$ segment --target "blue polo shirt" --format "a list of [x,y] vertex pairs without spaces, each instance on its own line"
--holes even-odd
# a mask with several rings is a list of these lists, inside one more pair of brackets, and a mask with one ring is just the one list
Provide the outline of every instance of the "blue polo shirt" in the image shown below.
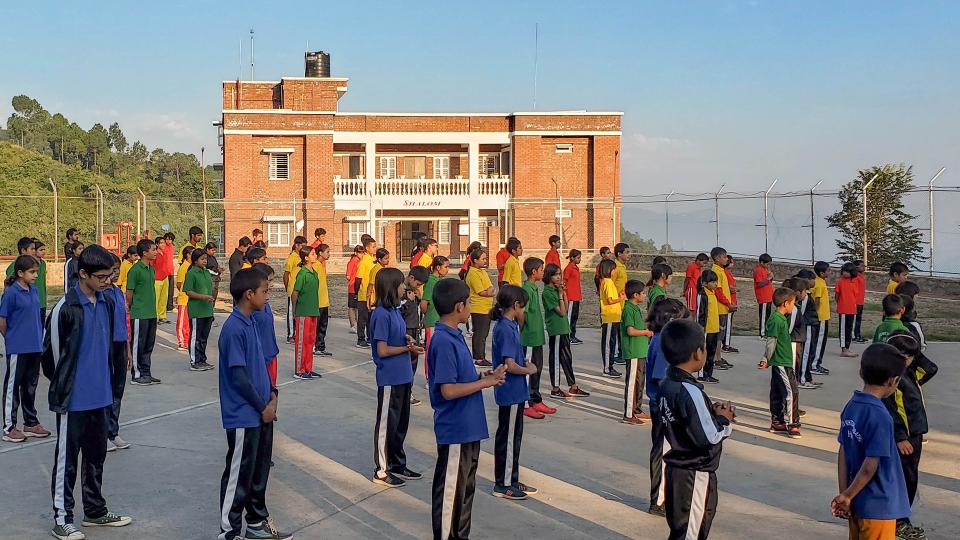
[[72,389],[67,409],[72,412],[98,409],[112,405],[113,401],[111,372],[109,358],[109,353],[112,342],[113,329],[111,323],[111,314],[108,310],[103,292],[96,292],[96,304],[92,303],[80,290],[79,285],[75,285],[75,289],[80,299],[83,311],[83,321]]
[[235,308],[222,327],[218,343],[220,368],[219,371],[219,390],[222,422],[224,429],[249,428],[261,426],[261,412],[248,402],[232,383],[231,368],[239,366],[244,368],[251,383],[265,404],[270,401],[271,385],[257,328],[253,318],[245,315]]
[[[518,365],[525,366],[525,361],[523,349],[521,345],[519,328],[517,322],[513,320],[503,318],[497,321],[494,329],[492,351],[492,359],[493,369],[505,363],[505,358],[512,357]],[[527,382],[527,376],[507,372],[505,378],[505,384],[494,387],[494,395],[497,405],[507,406],[526,402],[529,398],[529,388]]]
[[894,438],[892,418],[881,400],[875,396],[856,390],[842,411],[838,439],[845,457],[848,485],[852,482],[867,457],[878,457],[879,464],[875,475],[859,494],[852,500],[851,511],[855,517],[869,519],[888,520],[900,518],[909,518],[911,514],[901,462]]
[[377,342],[382,341],[391,346],[399,347],[407,345],[406,324],[398,308],[386,308],[379,305],[370,316],[369,326],[371,339],[372,358],[376,366],[376,380],[379,387],[401,385],[413,382],[413,372],[409,352],[381,358],[378,352]]
[[267,302],[263,310],[254,312],[253,316],[257,329],[265,360],[269,364],[279,353],[275,332],[274,317],[270,304]]
[[667,369],[669,365],[662,351],[660,343],[660,334],[656,333],[650,340],[648,347],[648,355],[646,361],[646,388],[650,405],[655,407],[658,397],[658,393],[660,382],[667,378]]
[[434,430],[438,444],[456,444],[480,441],[489,437],[486,420],[482,392],[478,392],[456,399],[448,400],[443,397],[440,385],[452,383],[467,383],[477,381],[480,377],[474,366],[472,357],[461,332],[437,321],[432,335],[427,356],[430,400],[434,411]]
[[106,290],[113,294],[114,304],[113,342],[126,342],[128,338],[126,319],[126,310],[125,295],[121,288],[117,287],[115,284]]
[[5,339],[5,348],[6,354],[26,354],[42,352],[42,338],[43,334],[38,291],[34,285],[30,285],[26,290],[19,283],[15,283],[5,288],[0,303],[0,317],[6,318],[7,326],[7,331]]

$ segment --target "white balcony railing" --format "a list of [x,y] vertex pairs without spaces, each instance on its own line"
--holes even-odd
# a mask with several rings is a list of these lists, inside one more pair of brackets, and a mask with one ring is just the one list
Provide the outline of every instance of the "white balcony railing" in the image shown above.
[[344,179],[339,176],[335,176],[334,181],[334,196],[338,197],[357,198],[365,198],[367,194],[367,182],[364,178],[356,179]]
[[452,179],[408,179],[404,178],[390,179],[374,179],[372,194],[368,188],[368,180],[364,178],[347,179],[335,175],[333,190],[334,197],[341,200],[365,200],[371,197],[383,198],[400,197],[509,197],[511,190],[511,178],[507,175],[493,176],[476,179],[474,191],[471,192],[471,180],[459,177]]
[[375,183],[377,196],[470,196],[470,180],[462,179],[453,180],[447,179],[419,179],[415,180],[403,179],[377,179]]

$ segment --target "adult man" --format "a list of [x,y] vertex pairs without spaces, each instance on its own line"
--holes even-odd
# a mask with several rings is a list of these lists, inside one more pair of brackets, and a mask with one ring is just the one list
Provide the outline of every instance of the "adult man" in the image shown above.
[[73,253],[68,250],[68,246],[74,243],[79,241],[79,234],[76,228],[70,227],[66,232],[65,236],[64,249],[65,259],[69,259],[73,257]]
[[266,248],[266,245],[263,239],[263,232],[260,228],[256,228],[251,232],[252,240],[252,245],[255,247]]
[[245,236],[238,241],[238,245],[228,260],[228,266],[230,273],[232,279],[241,268],[243,264],[245,253],[253,243],[249,237]]

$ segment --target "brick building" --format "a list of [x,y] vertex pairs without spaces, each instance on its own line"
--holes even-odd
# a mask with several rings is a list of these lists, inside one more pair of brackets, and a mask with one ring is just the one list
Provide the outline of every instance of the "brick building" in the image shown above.
[[315,227],[324,227],[333,252],[348,252],[364,233],[371,233],[401,261],[409,256],[417,235],[438,238],[442,253],[458,259],[470,241],[478,240],[496,250],[508,236],[518,236],[530,254],[546,249],[549,234],[562,234],[565,249],[595,250],[615,242],[619,234],[620,191],[619,158],[622,113],[574,111],[495,113],[370,113],[338,111],[338,102],[347,90],[348,79],[329,77],[286,77],[279,81],[223,81],[221,133],[224,165],[224,239],[227,252],[254,228],[263,228],[271,257],[285,256],[294,235],[303,234],[311,240]]

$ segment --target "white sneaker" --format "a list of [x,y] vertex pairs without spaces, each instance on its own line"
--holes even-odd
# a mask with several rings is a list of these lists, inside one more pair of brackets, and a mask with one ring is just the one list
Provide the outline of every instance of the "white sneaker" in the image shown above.
[[112,444],[118,449],[126,449],[130,448],[131,444],[124,440],[118,435],[108,442]]
[[803,389],[816,389],[820,387],[809,382],[802,382],[798,384],[798,388]]
[[356,328],[351,327],[349,330],[350,335],[351,334],[355,334],[357,333]]

